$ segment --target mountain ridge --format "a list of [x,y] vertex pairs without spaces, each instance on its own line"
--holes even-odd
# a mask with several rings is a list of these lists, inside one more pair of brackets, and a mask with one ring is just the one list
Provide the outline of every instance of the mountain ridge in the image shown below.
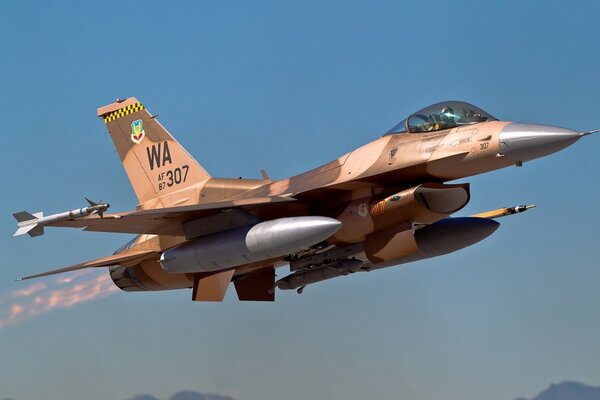
[[529,399],[521,397],[514,400],[600,400],[600,387],[589,386],[580,382],[572,381],[561,381],[563,382],[550,384],[550,386],[539,393],[533,398]]
[[[218,394],[208,393],[202,393],[194,391],[188,390],[181,390],[170,396],[167,400],[235,400],[234,398],[227,396]],[[146,394],[139,394],[129,398],[128,400],[161,400],[153,395]]]

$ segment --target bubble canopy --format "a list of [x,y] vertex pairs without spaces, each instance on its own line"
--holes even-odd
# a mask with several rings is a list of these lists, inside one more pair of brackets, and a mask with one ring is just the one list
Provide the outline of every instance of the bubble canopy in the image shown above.
[[488,121],[498,120],[486,112],[477,107],[465,102],[455,101],[448,101],[432,105],[414,113],[395,126],[384,135],[407,133],[413,133],[432,132]]

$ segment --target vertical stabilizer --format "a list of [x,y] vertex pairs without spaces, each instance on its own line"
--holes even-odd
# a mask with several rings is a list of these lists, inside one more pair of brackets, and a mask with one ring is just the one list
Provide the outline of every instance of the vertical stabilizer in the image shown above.
[[125,100],[118,101],[98,109],[98,116],[102,118],[105,123],[138,199],[142,203],[154,198],[179,190],[196,183],[211,178],[206,170],[192,157],[136,98],[132,97]]

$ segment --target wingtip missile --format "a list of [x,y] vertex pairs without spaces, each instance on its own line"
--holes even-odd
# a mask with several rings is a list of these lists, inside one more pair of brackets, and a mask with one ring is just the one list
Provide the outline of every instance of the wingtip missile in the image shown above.
[[107,203],[103,203],[101,200],[97,203],[85,198],[89,205],[88,207],[84,207],[61,213],[45,216],[41,212],[39,213],[31,214],[25,211],[18,212],[13,214],[14,217],[17,221],[17,229],[13,236],[19,236],[27,233],[32,237],[39,236],[44,234],[44,226],[49,225],[56,222],[85,217],[90,215],[97,214],[103,219],[103,213],[111,206]]

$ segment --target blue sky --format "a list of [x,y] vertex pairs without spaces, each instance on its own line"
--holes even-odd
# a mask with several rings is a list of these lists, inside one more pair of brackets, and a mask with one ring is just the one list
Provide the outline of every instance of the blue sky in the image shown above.
[[[134,208],[135,198],[102,122],[95,115],[96,108],[120,97],[137,96],[213,176],[258,178],[263,167],[274,178],[287,177],[326,162],[381,135],[408,114],[431,103],[452,99],[470,101],[501,119],[550,124],[581,130],[600,128],[600,62],[598,2],[509,1],[493,3],[472,1],[365,2],[26,2],[0,2],[0,113],[2,124],[2,165],[0,318],[28,296],[14,292],[31,287],[14,283],[16,277],[109,254],[129,236],[49,229],[43,238],[11,237],[16,225],[10,213],[23,210],[53,213],[81,206],[84,196],[111,202],[113,212]],[[0,395],[17,399],[125,399],[142,392],[164,397],[183,388],[227,394],[240,400],[327,398],[332,399],[507,399],[534,395],[550,383],[567,379],[600,385],[598,238],[600,234],[599,137],[588,137],[563,152],[525,165],[462,180],[472,184],[472,199],[463,214],[523,203],[538,203],[538,209],[502,221],[502,227],[487,241],[449,256],[366,274],[357,274],[308,287],[303,295],[281,291],[275,304],[238,303],[232,290],[223,304],[191,304],[189,291],[127,294],[89,283],[104,279],[101,271],[78,277],[87,293],[102,289],[93,302],[77,296],[67,282],[41,281],[46,298],[67,293],[72,302],[0,328]]]

